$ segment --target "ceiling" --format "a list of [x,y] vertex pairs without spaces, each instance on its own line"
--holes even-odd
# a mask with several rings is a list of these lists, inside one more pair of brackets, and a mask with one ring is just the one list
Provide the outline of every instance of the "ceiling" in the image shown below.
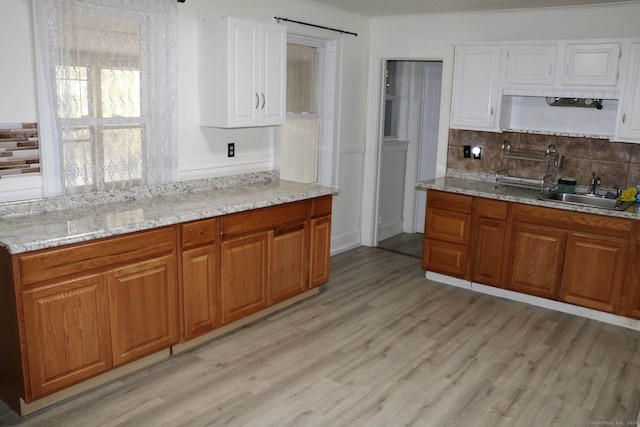
[[605,4],[638,2],[635,0],[505,0],[313,0],[312,2],[323,4],[353,12],[370,17],[435,13],[470,12],[496,10],[523,9]]

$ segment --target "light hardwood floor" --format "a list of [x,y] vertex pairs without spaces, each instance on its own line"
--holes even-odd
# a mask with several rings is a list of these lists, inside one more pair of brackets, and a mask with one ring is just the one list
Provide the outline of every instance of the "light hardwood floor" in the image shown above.
[[413,233],[402,233],[379,242],[378,247],[384,249],[409,255],[418,258],[422,258],[423,244],[424,234]]
[[415,258],[372,248],[359,248],[332,258],[332,280],[318,295],[217,340],[22,419],[4,406],[0,407],[0,425],[51,426],[371,426],[551,426],[636,425],[640,407],[640,332],[427,281]]

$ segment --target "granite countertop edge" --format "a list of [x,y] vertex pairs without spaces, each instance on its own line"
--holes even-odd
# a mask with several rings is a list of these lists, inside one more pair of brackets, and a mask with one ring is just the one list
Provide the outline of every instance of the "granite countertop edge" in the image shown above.
[[210,187],[173,192],[111,202],[85,203],[75,206],[50,210],[36,210],[28,214],[0,216],[0,247],[4,247],[10,254],[17,254],[110,237],[198,220],[298,201],[329,195],[338,195],[339,189],[332,187],[327,187],[315,184],[306,184],[283,180],[277,178],[258,182],[241,180],[223,188]]
[[618,211],[564,203],[550,200],[540,200],[540,190],[530,189],[497,185],[493,182],[462,178],[458,177],[447,176],[418,182],[415,187],[419,190],[425,190],[429,189],[438,190],[454,193],[520,203],[569,211],[595,214],[605,216],[633,219],[640,219],[640,214],[638,213],[639,205],[635,203],[625,211]]

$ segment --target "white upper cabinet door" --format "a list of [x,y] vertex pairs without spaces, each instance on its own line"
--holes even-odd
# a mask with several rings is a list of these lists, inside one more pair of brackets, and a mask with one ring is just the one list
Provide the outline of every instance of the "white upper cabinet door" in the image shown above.
[[208,18],[201,21],[200,33],[199,80],[200,114],[200,126],[229,128],[282,125],[286,119],[286,27],[280,25],[268,24],[228,17]]
[[556,64],[558,48],[556,44],[545,44],[543,45],[509,45],[506,55],[506,70],[505,85],[553,85],[554,81],[554,75]]
[[457,46],[454,73],[452,101],[451,128],[479,130],[499,131],[497,118],[499,114],[499,78],[501,47],[497,45],[490,45],[486,46]]
[[260,84],[259,76],[260,70],[260,27],[258,23],[243,20],[231,19],[230,24],[229,50],[228,63],[229,69],[228,82],[231,92],[228,98],[229,112],[228,127],[255,126],[259,124]]
[[260,115],[260,125],[278,125],[283,124],[286,120],[286,46],[287,40],[286,27],[279,25],[262,24],[261,29],[262,38],[261,57],[261,68]]
[[563,79],[563,84],[570,86],[601,87],[601,86],[610,87],[616,86],[618,82],[618,70],[621,48],[620,43],[595,43],[581,44],[567,43],[565,47],[565,67]]
[[628,66],[621,100],[618,112],[618,122],[616,127],[617,133],[615,140],[629,142],[640,143],[640,43],[632,43],[631,46]]

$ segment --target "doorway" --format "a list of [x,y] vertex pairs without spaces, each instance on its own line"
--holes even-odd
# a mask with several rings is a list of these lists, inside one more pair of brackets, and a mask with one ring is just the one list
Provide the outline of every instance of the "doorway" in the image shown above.
[[381,140],[380,183],[378,189],[377,247],[421,258],[425,216],[426,192],[414,189],[416,182],[436,177],[437,154],[441,103],[442,73],[443,73],[442,61],[420,61],[388,60],[385,67],[384,80],[384,131]]

